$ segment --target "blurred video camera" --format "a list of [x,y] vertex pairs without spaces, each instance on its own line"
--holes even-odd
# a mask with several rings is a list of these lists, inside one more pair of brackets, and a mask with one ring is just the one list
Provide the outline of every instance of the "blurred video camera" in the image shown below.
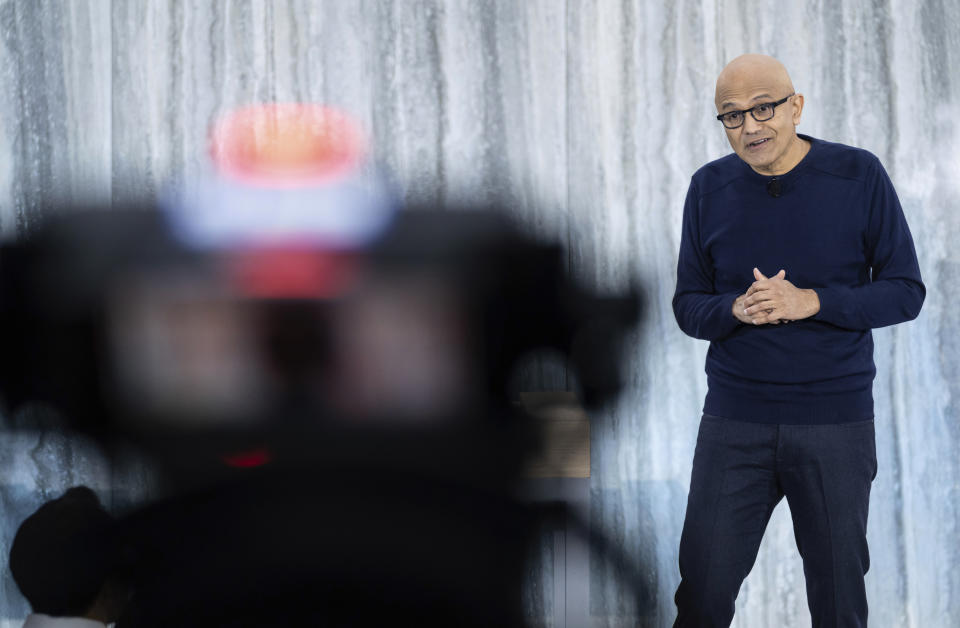
[[[110,441],[131,441],[154,458],[165,477],[167,496],[128,519],[129,533],[145,558],[133,625],[188,625],[192,622],[326,620],[366,617],[372,626],[387,616],[381,601],[428,625],[516,625],[521,557],[532,524],[510,493],[523,462],[537,446],[536,435],[514,403],[518,367],[531,352],[548,347],[567,359],[588,407],[609,400],[619,391],[623,338],[638,318],[638,296],[599,297],[569,279],[561,248],[526,237],[495,208],[402,208],[383,181],[369,174],[359,133],[342,114],[315,105],[268,105],[240,111],[220,122],[210,137],[216,175],[153,204],[111,208],[53,208],[47,220],[19,241],[0,247],[0,393],[9,408],[37,399],[55,405],[73,426]],[[189,596],[175,609],[163,598],[174,589]],[[423,593],[437,587],[448,592],[443,604]],[[485,603],[462,597],[470,590]]]

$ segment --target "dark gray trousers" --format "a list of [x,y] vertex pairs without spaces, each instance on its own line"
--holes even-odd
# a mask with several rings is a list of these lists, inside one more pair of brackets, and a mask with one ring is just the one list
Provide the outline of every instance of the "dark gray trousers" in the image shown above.
[[864,578],[869,566],[866,533],[870,488],[876,473],[875,433],[873,420],[828,425],[786,425],[745,422],[704,415],[699,429],[686,514],[679,551],[681,582],[674,596],[679,613],[674,628],[728,627],[731,623],[740,586],[754,564],[764,531],[775,505],[785,496],[791,511],[796,542],[803,561],[808,603],[814,628],[867,627],[867,607]]

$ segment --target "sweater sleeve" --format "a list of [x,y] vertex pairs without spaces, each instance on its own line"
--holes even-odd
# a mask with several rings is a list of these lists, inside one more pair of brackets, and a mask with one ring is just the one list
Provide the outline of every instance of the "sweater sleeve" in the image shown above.
[[699,196],[695,183],[691,181],[684,207],[681,240],[678,262],[676,291],[672,302],[675,316],[681,330],[692,337],[713,341],[718,340],[732,333],[741,323],[733,316],[732,309],[738,293],[716,294],[714,287],[714,269],[702,245],[699,222]]
[[865,192],[870,198],[869,218],[866,233],[868,259],[871,269],[871,277],[868,283],[856,287],[832,286],[815,290],[820,300],[820,310],[813,318],[847,329],[863,330],[887,326],[914,319],[918,316],[925,294],[913,240],[893,185],[879,161],[875,159],[867,178]]

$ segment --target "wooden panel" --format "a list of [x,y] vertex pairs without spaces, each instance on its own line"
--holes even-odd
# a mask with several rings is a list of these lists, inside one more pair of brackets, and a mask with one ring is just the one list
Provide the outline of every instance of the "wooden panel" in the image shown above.
[[539,455],[529,461],[525,471],[526,477],[543,478],[549,477],[564,478],[590,478],[590,429],[589,418],[573,394],[568,392],[538,392],[536,393],[521,393],[520,403],[535,419],[540,425],[544,436],[543,448]]

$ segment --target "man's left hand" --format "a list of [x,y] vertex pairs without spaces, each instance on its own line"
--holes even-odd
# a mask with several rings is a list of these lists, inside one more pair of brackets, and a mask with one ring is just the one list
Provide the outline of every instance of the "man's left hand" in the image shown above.
[[755,267],[753,270],[756,281],[748,289],[744,303],[746,315],[752,318],[754,325],[776,322],[805,319],[816,314],[820,308],[819,298],[814,290],[798,288],[785,279],[785,271],[781,270],[772,278],[766,277]]

